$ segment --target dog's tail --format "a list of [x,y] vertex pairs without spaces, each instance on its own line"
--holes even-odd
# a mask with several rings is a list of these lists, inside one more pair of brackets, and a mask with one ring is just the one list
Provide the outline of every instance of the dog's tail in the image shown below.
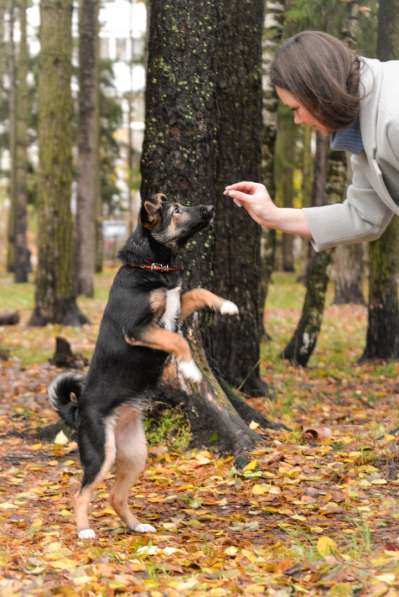
[[53,380],[48,387],[48,397],[51,405],[65,422],[71,427],[76,429],[78,425],[79,419],[78,402],[81,395],[84,383],[84,377],[75,373],[63,373]]

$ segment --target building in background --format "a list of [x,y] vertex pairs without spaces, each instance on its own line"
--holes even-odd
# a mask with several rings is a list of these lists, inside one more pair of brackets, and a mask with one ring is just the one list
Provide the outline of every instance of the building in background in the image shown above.
[[[123,124],[117,135],[117,140],[121,147],[121,158],[118,168],[118,185],[121,191],[123,207],[127,209],[132,207],[132,198],[128,188],[129,178],[127,165],[129,158],[129,145],[131,144],[133,154],[137,163],[141,154],[144,132],[144,106],[145,72],[144,62],[146,29],[146,6],[143,0],[102,0],[100,12],[100,26],[99,39],[100,57],[111,60],[113,64],[115,92],[123,111]],[[39,0],[33,0],[32,5],[28,11],[28,33],[30,53],[33,57],[40,52],[39,34],[40,17],[39,8]],[[74,33],[77,38],[77,2],[74,13]],[[32,160],[36,161],[37,152],[36,148],[32,148]],[[78,55],[76,47],[74,59],[78,64]],[[73,84],[75,94],[77,91],[77,85],[75,80]],[[16,41],[18,41],[18,31],[16,31]]]

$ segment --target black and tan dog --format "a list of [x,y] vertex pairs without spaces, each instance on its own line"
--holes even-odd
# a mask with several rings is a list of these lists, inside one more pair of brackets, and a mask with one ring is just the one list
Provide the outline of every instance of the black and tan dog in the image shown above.
[[139,532],[154,532],[152,525],[140,523],[128,508],[128,490],[144,469],[147,452],[141,416],[140,401],[148,389],[155,386],[161,376],[167,357],[172,354],[176,359],[178,370],[186,379],[199,383],[202,375],[194,362],[189,345],[183,336],[176,332],[177,321],[185,319],[196,310],[206,308],[216,310],[223,314],[233,315],[239,313],[236,305],[200,287],[181,294],[181,271],[174,263],[175,255],[196,232],[208,225],[213,215],[213,206],[187,207],[167,200],[165,196],[158,194],[143,204],[138,225],[120,253],[123,264],[115,276],[101,324],[95,350],[87,377],[83,378],[72,373],[61,374],[49,385],[49,399],[54,408],[67,423],[76,428],[81,462],[84,472],[81,487],[75,498],[75,509],[78,534],[83,540],[96,537],[88,522],[88,507],[95,488],[116,463],[116,480],[111,495],[111,502],[116,512],[131,530]]

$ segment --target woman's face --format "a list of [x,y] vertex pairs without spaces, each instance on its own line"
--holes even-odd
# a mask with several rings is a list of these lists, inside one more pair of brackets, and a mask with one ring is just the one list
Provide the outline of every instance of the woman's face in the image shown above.
[[308,125],[324,134],[328,134],[333,131],[320,122],[310,113],[300,101],[295,98],[290,92],[283,88],[276,86],[275,88],[278,96],[283,103],[294,111],[294,121],[296,125]]

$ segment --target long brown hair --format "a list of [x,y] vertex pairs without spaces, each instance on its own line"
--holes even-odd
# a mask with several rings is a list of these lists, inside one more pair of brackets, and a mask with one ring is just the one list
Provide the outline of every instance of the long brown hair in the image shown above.
[[317,31],[305,31],[292,36],[279,48],[271,65],[271,83],[288,91],[314,116],[323,124],[334,131],[347,126],[358,118],[360,105],[359,83],[360,79],[360,59],[343,42],[326,33]]

